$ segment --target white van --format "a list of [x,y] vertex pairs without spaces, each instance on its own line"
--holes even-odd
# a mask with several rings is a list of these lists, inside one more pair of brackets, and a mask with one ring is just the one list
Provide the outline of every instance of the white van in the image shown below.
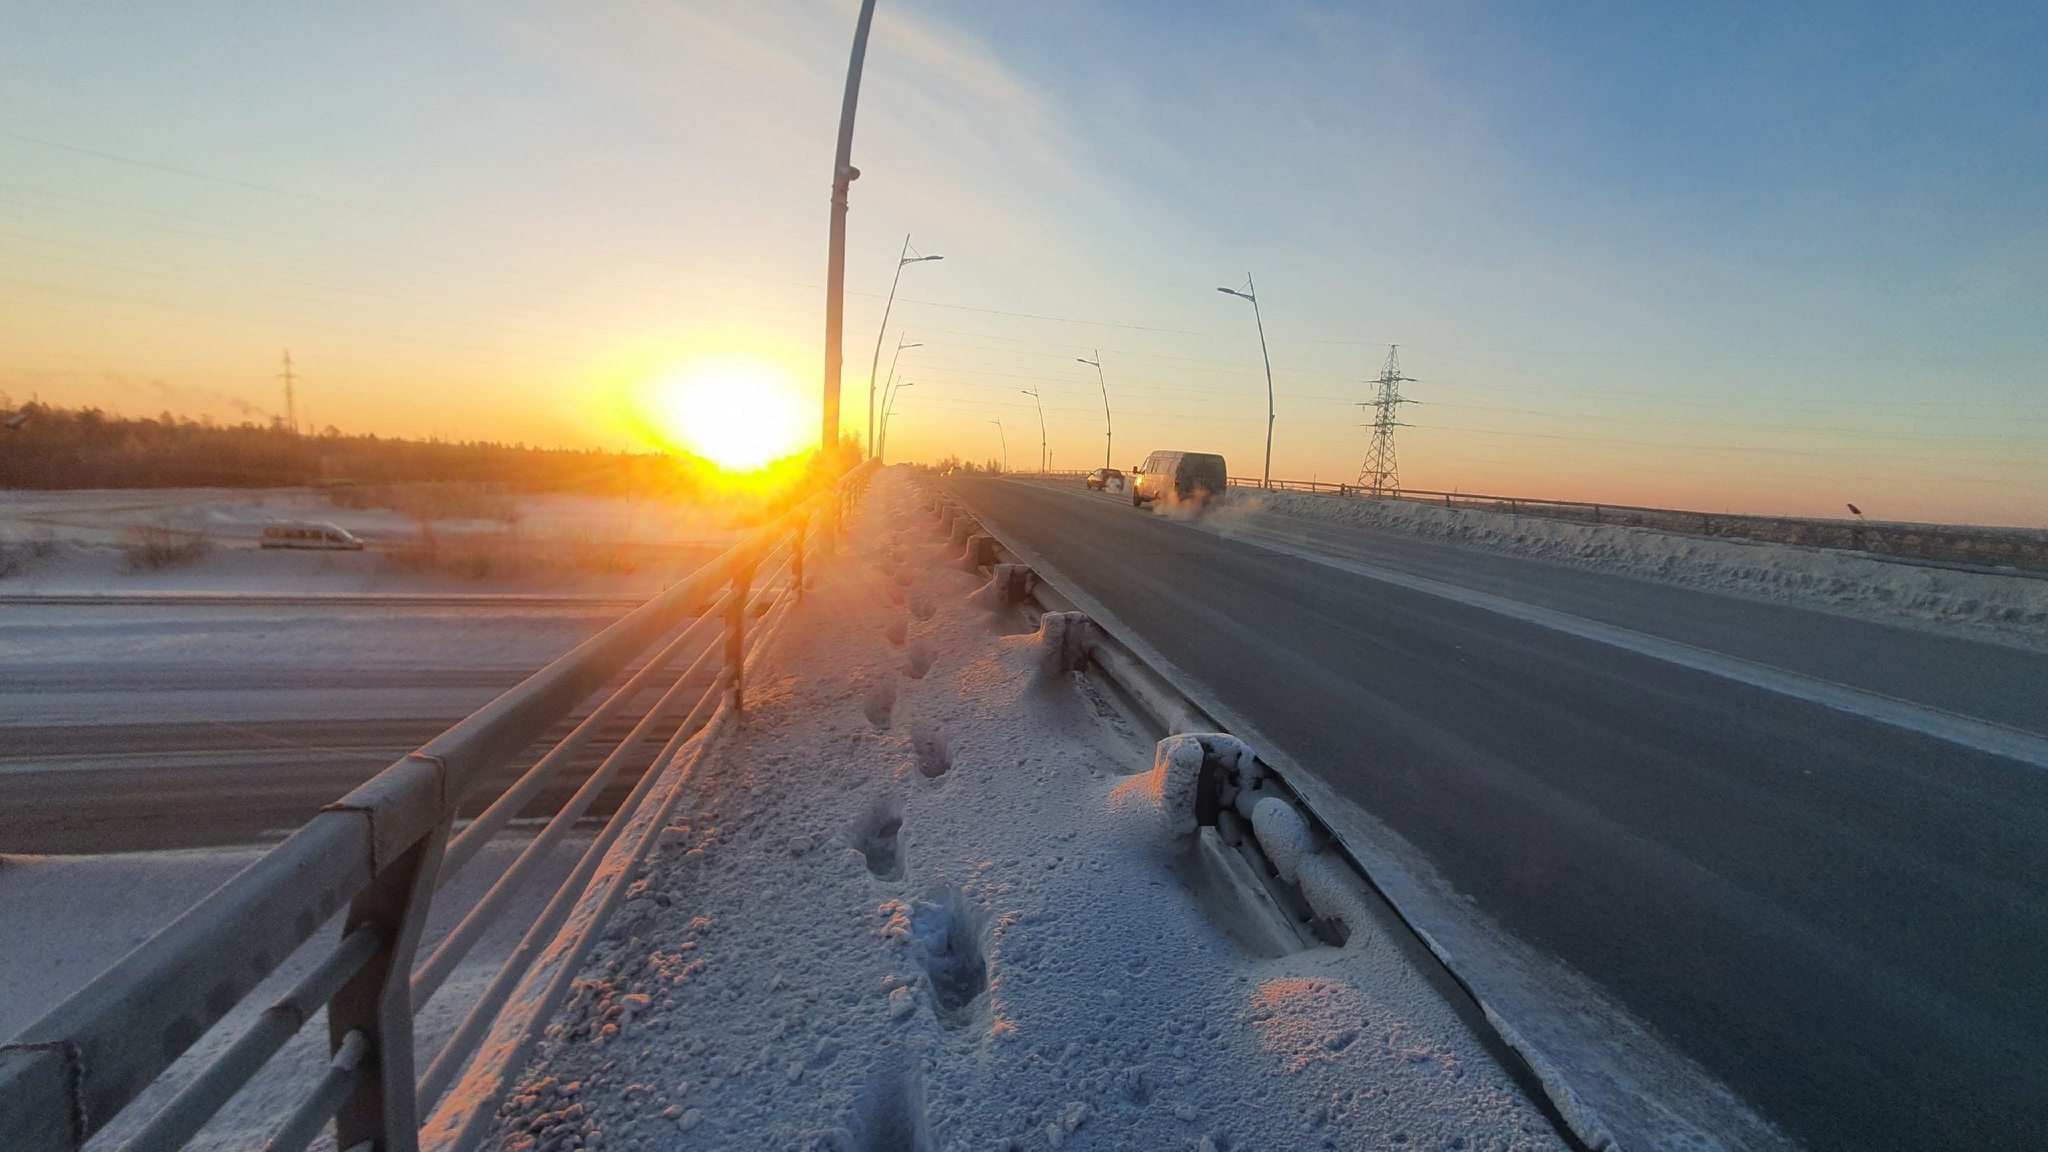
[[283,523],[265,526],[261,540],[261,547],[267,549],[275,548],[325,550],[362,550],[365,546],[364,542],[345,529],[331,523]]
[[1133,479],[1127,483],[1133,506],[1138,507],[1163,499],[1171,503],[1185,501],[1200,505],[1224,499],[1228,484],[1226,463],[1223,457],[1215,454],[1173,451],[1155,451],[1133,470]]

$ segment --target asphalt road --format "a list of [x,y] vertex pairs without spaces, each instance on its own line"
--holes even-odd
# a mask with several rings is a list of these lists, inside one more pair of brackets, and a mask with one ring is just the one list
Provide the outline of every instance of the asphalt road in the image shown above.
[[[398,758],[510,687],[622,613],[617,603],[573,601],[481,605],[464,600],[367,601],[314,597],[78,605],[60,602],[0,604],[0,853],[83,854],[242,844],[281,836]],[[552,813],[630,726],[623,722],[600,734],[528,807],[528,817]],[[474,792],[478,808],[581,719],[580,708]],[[593,814],[609,813],[636,780],[627,770],[598,798]]]
[[980,479],[955,481],[956,494],[1324,782],[1399,834],[1478,916],[1584,976],[1798,1142],[1822,1149],[2037,1148],[2048,1128],[2048,779],[2042,767],[1725,675],[1499,609],[1355,570],[1404,573],[1790,675],[2018,732],[2048,735],[2048,656],[1923,631],[1375,534],[1293,523],[1265,539],[1225,537],[1071,488]]
[[[76,855],[235,845],[278,839],[378,772],[462,718],[458,715],[440,719],[111,725],[0,729],[10,748],[0,756],[0,853]],[[630,719],[616,723],[591,741],[522,809],[521,818],[539,818],[556,812],[630,727]],[[474,816],[582,718],[577,714],[554,726],[533,747],[478,784],[459,815]],[[638,769],[629,764],[599,794],[589,815],[608,816],[638,781]],[[642,747],[648,759],[674,729],[662,724]]]

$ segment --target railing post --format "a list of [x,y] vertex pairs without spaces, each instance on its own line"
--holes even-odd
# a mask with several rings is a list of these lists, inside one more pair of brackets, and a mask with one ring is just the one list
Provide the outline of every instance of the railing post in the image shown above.
[[352,1149],[365,1142],[376,1152],[416,1152],[419,1121],[415,1088],[411,970],[416,949],[430,907],[451,822],[445,817],[432,831],[383,868],[351,904],[342,936],[372,925],[386,942],[327,1005],[331,1048],[338,1053],[351,1032],[360,1032],[369,1042],[369,1068],[335,1116],[338,1148]]
[[727,625],[725,641],[725,656],[727,684],[732,694],[732,705],[735,712],[744,711],[744,644],[745,614],[755,567],[749,563],[733,574],[732,593],[727,612]]
[[804,570],[804,551],[810,519],[808,514],[798,520],[794,528],[792,538],[792,579],[791,588],[796,599],[800,601],[804,594],[805,575]]

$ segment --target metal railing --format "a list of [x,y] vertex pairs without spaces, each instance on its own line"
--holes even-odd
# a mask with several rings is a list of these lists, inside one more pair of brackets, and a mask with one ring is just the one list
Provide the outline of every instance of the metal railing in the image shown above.
[[[301,1149],[334,1122],[337,1148],[354,1152],[470,1149],[482,1138],[497,1101],[492,1088],[519,1074],[530,1048],[649,846],[716,725],[745,706],[745,663],[774,633],[803,594],[807,553],[831,551],[844,516],[873,473],[863,464],[342,798],[4,1046],[0,1046],[0,1134],[16,1152],[76,1152],[339,912],[346,910],[339,938],[287,994],[260,1015],[121,1145],[121,1152],[157,1152],[182,1147],[324,1006],[332,1059],[322,1076],[268,1139],[274,1152]],[[415,1075],[412,1019],[600,793],[630,762],[643,765],[642,776],[423,1075]],[[606,726],[622,720],[679,663],[686,668],[429,956],[415,960],[434,894]],[[471,789],[652,649],[653,654],[564,738],[458,832],[457,809]],[[640,753],[670,720],[677,725],[654,756]]]
[[[2048,575],[2048,531],[2034,529],[1707,512],[1646,506],[1401,488],[1382,497],[1442,506],[1625,527],[1640,527],[1682,534],[1781,543],[1859,552],[1887,560],[1967,570],[1988,569],[2023,575]],[[1230,486],[1353,498],[1373,499],[1369,490],[1356,484],[1275,480],[1262,484],[1258,478],[1230,477]]]
[[[929,506],[953,542],[966,544],[962,561],[996,573],[1001,565],[1014,567],[1009,590],[1041,613],[1072,613],[1087,618],[1091,625],[1081,630],[1080,645],[1088,659],[1081,673],[1130,705],[1132,716],[1154,738],[1184,733],[1227,733],[1231,730],[1215,716],[1220,709],[1204,703],[1131,636],[1115,636],[1099,608],[1037,566],[1034,556],[962,500],[954,488],[932,485]],[[1431,957],[1447,979],[1446,996],[1464,1000],[1460,1015],[1489,1037],[1506,1070],[1546,1115],[1567,1148],[1582,1150],[1613,1146],[1599,1117],[1581,1101],[1558,1067],[1520,1034],[1461,972],[1453,956],[1422,928],[1351,847],[1343,829],[1324,818],[1323,812],[1342,812],[1345,807],[1328,788],[1306,772],[1272,762],[1269,752],[1257,760],[1276,796],[1290,802],[1381,905],[1409,940],[1409,955]]]

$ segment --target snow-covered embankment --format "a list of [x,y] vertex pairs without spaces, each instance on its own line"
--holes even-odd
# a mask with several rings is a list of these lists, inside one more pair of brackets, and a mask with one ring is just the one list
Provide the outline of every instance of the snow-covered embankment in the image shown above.
[[877,479],[848,554],[829,564],[776,648],[751,671],[746,721],[723,732],[676,810],[680,814],[501,1115],[497,1144],[508,1149],[831,1148],[848,1149],[1428,1147],[1551,1148],[1552,1128],[1417,972],[1363,915],[1345,943],[1260,959],[1205,909],[1171,801],[1173,769],[1117,713],[1048,665],[1044,638],[973,597],[981,578],[952,564],[902,471]]
[[1378,500],[1232,488],[1227,507],[1238,514],[1266,514],[1410,535],[1440,542],[1746,596],[1870,614],[1927,625],[1951,626],[2011,643],[2048,648],[2048,579],[1917,565],[1843,551],[1784,544],[1691,536],[1648,528],[1580,523],[1467,508],[1444,508],[1409,500]]

